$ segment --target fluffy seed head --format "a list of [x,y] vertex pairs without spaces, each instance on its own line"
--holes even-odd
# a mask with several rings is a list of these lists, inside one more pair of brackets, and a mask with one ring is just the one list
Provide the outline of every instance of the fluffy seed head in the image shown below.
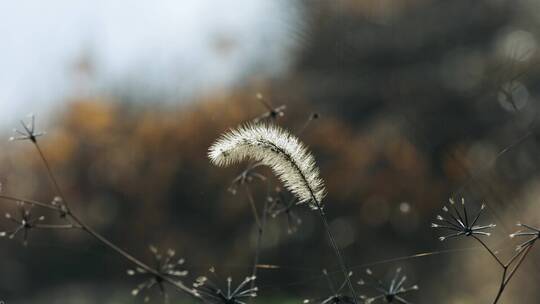
[[305,146],[294,136],[287,131],[275,125],[259,124],[246,124],[223,134],[209,149],[209,157],[212,163],[218,166],[228,166],[249,159],[257,161],[271,168],[287,189],[295,195],[301,203],[310,203],[312,208],[317,208],[317,204],[320,205],[325,195],[324,183],[319,176],[319,172],[314,159]]

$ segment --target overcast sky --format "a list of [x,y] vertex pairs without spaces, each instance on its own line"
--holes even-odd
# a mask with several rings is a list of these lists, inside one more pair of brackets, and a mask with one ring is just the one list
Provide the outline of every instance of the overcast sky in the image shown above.
[[[133,98],[143,99],[157,92],[176,100],[189,100],[190,96],[217,87],[227,86],[241,81],[254,72],[271,77],[285,71],[290,61],[291,51],[299,44],[297,32],[302,31],[301,13],[292,0],[113,0],[16,0],[18,1],[0,1],[0,121],[5,123],[31,112],[43,114],[70,96],[87,92],[109,92],[117,89],[131,91]],[[90,62],[89,77],[75,68],[78,62]],[[139,88],[138,93],[128,88]]]

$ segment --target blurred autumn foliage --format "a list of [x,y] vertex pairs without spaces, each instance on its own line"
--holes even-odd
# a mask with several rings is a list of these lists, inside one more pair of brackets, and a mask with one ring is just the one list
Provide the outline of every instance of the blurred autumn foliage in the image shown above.
[[[40,142],[67,196],[89,223],[139,256],[147,256],[148,243],[178,249],[194,276],[213,265],[238,277],[250,269],[256,228],[244,193],[231,194],[227,189],[234,178],[244,169],[243,165],[227,169],[211,167],[207,159],[207,147],[224,131],[269,111],[255,96],[260,93],[272,106],[286,105],[285,115],[277,122],[297,134],[313,112],[320,115],[299,135],[315,155],[328,189],[326,208],[347,260],[354,266],[441,249],[428,225],[442,202],[452,195],[464,195],[472,201],[486,201],[490,207],[489,215],[499,223],[501,239],[516,220],[527,218],[538,221],[538,148],[536,119],[539,72],[534,68],[537,54],[524,61],[509,59],[490,49],[509,32],[520,13],[512,4],[495,4],[488,1],[406,1],[373,11],[372,1],[341,1],[339,6],[324,2],[306,9],[313,27],[295,66],[283,79],[261,80],[254,76],[249,83],[229,91],[212,93],[184,105],[133,104],[112,98],[98,97],[72,100],[47,126],[47,135]],[[14,243],[2,244],[0,269],[8,269],[9,277],[0,278],[0,292],[15,297],[29,291],[42,291],[76,280],[90,284],[99,280],[125,285],[124,266],[93,242],[75,232],[46,234],[38,231],[26,251]],[[261,263],[276,266],[260,273],[261,295],[302,298],[316,287],[325,288],[319,270],[336,266],[317,218],[304,208],[296,208],[304,223],[297,233],[289,236],[284,218],[272,219],[264,240]],[[489,271],[483,274],[477,271],[485,262],[471,263],[472,257],[482,259],[476,252],[404,260],[413,280],[421,283],[423,298],[437,297],[437,303],[477,303],[474,299],[489,297],[491,289],[476,290],[471,282],[478,279],[490,286]],[[29,145],[19,144],[1,147],[4,152],[0,157],[1,178],[4,192],[49,201],[53,195],[41,163]],[[252,185],[259,205],[279,182],[270,178],[270,191],[263,182]],[[517,92],[507,88],[516,80],[528,88],[529,99],[522,106]],[[529,278],[538,278],[532,263]],[[450,291],[459,288],[464,291],[458,295]],[[39,260],[30,252],[39,250]],[[478,77],[476,65],[483,66]],[[533,295],[533,290],[517,299]]]

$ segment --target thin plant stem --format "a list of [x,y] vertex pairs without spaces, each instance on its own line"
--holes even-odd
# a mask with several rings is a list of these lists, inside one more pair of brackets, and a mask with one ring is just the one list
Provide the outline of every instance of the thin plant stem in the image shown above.
[[533,244],[527,245],[529,246],[525,249],[523,254],[519,260],[516,265],[511,271],[506,280],[505,285],[510,281],[518,269],[522,264],[525,259],[533,247],[534,246],[534,242]]
[[524,250],[517,250],[514,254],[505,265],[505,267],[509,267],[518,257],[520,257],[523,251]]
[[18,202],[30,205],[37,206],[42,208],[51,210],[56,211],[60,211],[58,210],[60,209],[55,206],[45,203],[34,200],[22,198],[6,195],[0,195],[0,199],[1,199],[14,202]]
[[336,243],[333,235],[330,230],[326,215],[322,207],[321,203],[317,198],[313,189],[308,185],[310,184],[302,171],[288,153],[284,152],[282,148],[279,147],[274,144],[271,144],[272,148],[276,151],[280,152],[288,161],[291,164],[301,177],[304,183],[309,191],[311,199],[315,205],[323,222],[326,231],[332,247],[338,260],[339,264],[352,295],[354,304],[358,304],[357,296],[349,276],[349,272],[339,249]]
[[[42,161],[45,166],[48,176],[53,184],[58,196],[61,198],[64,204],[66,217],[71,220],[77,225],[72,228],[80,228],[98,241],[130,262],[143,269],[161,281],[165,282],[195,298],[201,298],[196,291],[180,282],[163,275],[157,270],[136,258],[100,234],[91,227],[83,222],[69,207],[57,180],[54,175],[48,161],[36,140],[31,140],[37,150]],[[0,198],[12,201],[17,201],[61,212],[61,208],[44,203],[31,200],[24,200],[9,196],[0,195]]]
[[137,266],[143,269],[149,273],[179,289],[194,297],[198,298],[197,293],[193,289],[189,288],[180,282],[172,279],[166,276],[161,275],[157,270],[151,267],[146,264],[125,251],[104,237],[82,221],[70,211],[68,211],[68,214],[73,221],[80,225],[82,230],[86,231],[87,233],[106,246]]
[[509,268],[504,268],[502,275],[501,282],[500,286],[499,287],[497,294],[493,302],[493,304],[499,303],[498,302],[504,291],[506,286],[506,284],[504,284],[505,278],[506,280],[506,276],[507,270]]
[[507,267],[497,256],[481,239],[474,235],[471,236],[480,243],[493,258],[502,268],[506,268]]
[[47,159],[44,154],[40,146],[36,140],[31,141],[38,152],[38,153],[43,163],[46,168],[46,171],[54,187],[57,194],[60,198],[62,198],[63,202],[66,206],[67,207],[68,202],[67,204],[66,198],[61,189],[57,180],[54,176],[52,172],[52,170]]
[[[513,277],[522,264],[529,253],[534,246],[535,242],[528,244],[526,248],[522,248],[517,252],[504,264],[497,255],[479,238],[473,235],[473,238],[481,244],[490,254],[502,269],[501,279],[497,293],[494,299],[493,304],[497,304],[501,298],[507,286],[510,282]],[[517,262],[513,268],[511,266],[517,261]]]
[[332,247],[338,260],[338,264],[339,264],[351,293],[353,300],[354,304],[358,303],[356,292],[354,288],[350,279],[349,272],[341,253],[335,241],[333,234],[331,233],[327,218],[320,201],[317,198],[306,177],[295,161],[286,153],[279,147],[272,145],[273,149],[281,152],[300,175],[310,193],[310,197],[318,211],[326,231]]
[[73,225],[69,224],[65,225],[60,225],[42,224],[35,224],[33,227],[40,229],[81,229],[82,227],[77,225]]
[[[252,209],[257,228],[256,248],[255,249],[253,265],[252,272],[252,276],[256,277],[257,275],[259,261],[262,242],[262,238],[264,233],[264,228],[266,224],[268,203],[265,202],[263,211],[262,216],[262,220],[257,211],[253,196],[250,190],[248,185],[244,184],[244,188],[247,196]],[[255,280],[252,280],[250,287],[252,290],[255,286]]]
[[258,211],[256,206],[252,195],[250,190],[249,190],[248,186],[244,184],[244,188],[252,211],[252,213],[258,229],[259,231],[259,233],[262,229],[261,221],[259,216]]
[[323,223],[329,239],[339,263],[341,269],[345,277],[348,286],[351,292],[354,303],[357,304],[357,296],[354,288],[350,279],[349,272],[341,253],[335,241],[335,239],[330,229],[326,215],[321,205],[314,195],[311,195],[316,205],[318,211]]

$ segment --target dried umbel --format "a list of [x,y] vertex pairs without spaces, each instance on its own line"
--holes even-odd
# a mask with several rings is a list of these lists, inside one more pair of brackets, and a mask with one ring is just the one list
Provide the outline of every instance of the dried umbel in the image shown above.
[[[167,250],[165,254],[160,253],[157,248],[153,246],[148,246],[153,256],[156,267],[157,274],[151,273],[147,270],[137,266],[135,269],[128,269],[127,274],[131,276],[140,275],[146,277],[146,280],[138,285],[132,291],[132,295],[135,296],[139,295],[143,291],[148,291],[155,287],[157,287],[162,295],[166,304],[168,301],[168,295],[166,291],[163,278],[168,278],[174,281],[179,281],[189,273],[183,269],[184,262],[185,262],[183,258],[175,259],[176,252],[171,249]],[[150,296],[146,295],[144,299],[145,304],[150,301]]]
[[[249,300],[249,299],[257,297],[258,288],[252,284],[256,279],[256,276],[247,276],[240,284],[235,287],[232,284],[232,277],[227,277],[227,288],[222,288],[205,276],[201,276],[194,282],[193,286],[204,302],[210,304],[246,304]],[[210,272],[212,275],[217,277],[215,272],[215,268],[211,267]]]
[[449,239],[463,236],[467,237],[490,236],[490,232],[485,232],[485,230],[493,228],[497,225],[493,224],[483,225],[476,225],[485,208],[485,204],[482,204],[479,210],[474,217],[470,217],[464,199],[461,199],[462,212],[460,212],[453,199],[449,198],[450,208],[444,206],[443,209],[445,216],[439,215],[436,218],[440,223],[432,223],[431,227],[450,231],[449,235],[438,237],[441,242]]
[[518,245],[516,248],[517,251],[520,251],[530,246],[534,245],[535,242],[540,239],[540,228],[535,227],[530,225],[519,223],[518,222],[517,226],[522,228],[522,230],[516,232],[511,234],[510,235],[511,238],[520,237],[524,238],[523,237],[527,238],[527,240]]
[[22,202],[18,202],[20,213],[20,217],[18,218],[13,217],[10,213],[5,213],[5,218],[15,223],[16,227],[11,231],[0,231],[0,237],[7,237],[12,240],[20,231],[23,236],[23,244],[26,246],[28,243],[28,239],[29,231],[40,226],[37,224],[45,219],[45,216],[33,217],[31,213],[31,205],[29,209]]
[[[53,185],[57,196],[50,202],[27,199],[0,193],[0,201],[19,204],[20,216],[13,216],[9,213],[4,217],[16,225],[11,231],[0,231],[0,237],[14,238],[19,233],[23,235],[23,244],[27,243],[29,230],[38,229],[77,229],[86,233],[105,246],[134,265],[136,270],[129,270],[128,274],[132,275],[139,274],[147,276],[148,280],[136,288],[132,293],[136,295],[143,289],[147,289],[158,286],[166,301],[167,295],[164,289],[166,284],[196,299],[200,299],[199,294],[194,290],[184,285],[179,279],[187,274],[181,267],[183,263],[181,259],[176,262],[171,262],[175,252],[169,250],[166,255],[160,255],[156,250],[152,250],[156,258],[156,265],[153,267],[143,262],[127,252],[103,236],[87,224],[69,208],[69,206],[44,152],[40,149],[40,142],[36,139],[46,133],[36,131],[35,117],[31,114],[27,122],[21,120],[22,130],[15,130],[16,135],[9,139],[27,141],[32,143],[45,167],[47,174]],[[65,224],[47,224],[43,223],[45,216],[33,216],[31,212],[32,207],[55,212]]]
[[226,133],[209,148],[209,157],[213,164],[220,166],[228,166],[249,159],[256,161],[271,168],[288,190],[298,197],[299,203],[310,203],[311,208],[319,208],[325,193],[323,181],[319,176],[319,172],[315,164],[314,158],[297,138],[282,128],[274,125],[260,124],[248,124],[232,130]]
[[[324,269],[323,272],[324,275],[328,281],[329,288],[332,293],[331,295],[321,299],[305,299],[302,304],[352,304],[357,303],[353,297],[341,293],[347,283],[346,279],[337,289],[333,284],[326,269]],[[354,274],[350,271],[347,277],[348,279]]]
[[405,287],[406,276],[401,273],[401,268],[397,268],[390,284],[385,284],[379,279],[374,277],[373,273],[370,269],[366,269],[367,281],[361,280],[358,283],[359,285],[368,286],[378,293],[376,296],[368,297],[363,297],[366,304],[374,303],[378,301],[389,303],[410,304],[410,302],[404,298],[405,295],[413,291],[419,290],[418,285],[413,285],[409,287]]
[[276,187],[275,192],[267,196],[267,202],[270,204],[268,208],[268,212],[271,217],[275,218],[283,214],[286,218],[288,226],[287,234],[291,234],[296,232],[302,223],[302,219],[296,214],[295,210],[293,210],[296,205],[296,198],[294,197],[287,199],[284,194],[280,187]]
[[13,129],[16,134],[15,136],[10,137],[10,141],[17,140],[29,140],[35,143],[38,137],[45,135],[45,132],[42,132],[36,131],[35,124],[35,118],[34,114],[29,114],[28,116],[30,121],[26,122],[22,120],[20,122],[23,128],[22,130],[17,129]]
[[450,208],[445,206],[443,208],[445,216],[438,215],[437,219],[440,223],[432,223],[432,228],[447,230],[452,234],[438,238],[442,241],[453,238],[464,237],[470,237],[479,243],[489,254],[499,267],[501,273],[501,277],[498,291],[492,304],[499,303],[504,291],[518,270],[538,239],[540,239],[540,229],[526,224],[518,224],[522,229],[510,235],[511,238],[518,237],[527,239],[518,245],[514,254],[506,261],[481,238],[481,236],[490,236],[489,232],[484,231],[488,229],[494,228],[495,224],[483,225],[476,225],[480,218],[486,207],[483,203],[474,217],[470,216],[471,212],[467,208],[463,197],[461,200],[461,208],[459,208],[453,199],[449,199],[450,204]]

